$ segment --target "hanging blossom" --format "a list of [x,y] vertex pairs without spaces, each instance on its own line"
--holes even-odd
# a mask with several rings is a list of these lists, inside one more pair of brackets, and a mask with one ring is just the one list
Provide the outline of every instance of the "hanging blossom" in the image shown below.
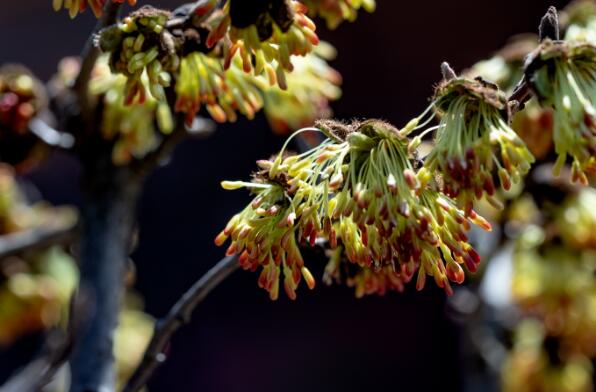
[[552,107],[554,111],[554,133],[553,138],[558,158],[554,167],[554,174],[558,175],[566,162],[569,155],[572,160],[572,181],[588,185],[588,175],[596,172],[596,110],[593,105],[596,100],[596,47],[587,43],[564,42],[547,40],[530,56],[526,70],[529,81],[542,107]]
[[368,12],[374,12],[376,5],[375,0],[301,0],[301,2],[305,4],[308,9],[308,14],[313,17],[315,16],[319,16],[326,20],[328,28],[335,29],[339,24],[345,20],[352,22],[356,20],[358,12],[361,8]]
[[[254,238],[246,239],[250,233],[259,233],[274,243],[283,239],[287,225],[291,226],[293,234],[283,247],[296,244],[294,238],[314,246],[318,237],[328,241],[330,248],[343,247],[342,256],[351,264],[378,273],[385,270],[383,284],[363,292],[381,292],[398,287],[397,281],[407,283],[418,271],[417,288],[423,289],[427,275],[432,276],[440,287],[451,293],[450,281],[461,283],[464,278],[464,272],[460,265],[464,263],[469,271],[476,271],[480,258],[469,243],[465,233],[474,223],[490,231],[490,225],[473,211],[467,216],[448,198],[437,192],[432,179],[426,178],[424,189],[416,174],[414,158],[408,150],[410,143],[406,136],[387,123],[375,120],[347,125],[331,121],[318,122],[317,128],[306,128],[300,131],[321,130],[329,137],[318,146],[300,155],[286,156],[281,153],[273,160],[259,162],[268,184],[224,183],[227,188],[247,186],[266,189],[263,199],[270,201],[265,207],[261,206],[261,198],[231,220],[226,228],[215,241],[221,245],[230,235],[234,241],[228,250],[228,254],[243,251],[245,244],[238,248],[237,239],[245,239],[248,244],[255,245]],[[263,251],[274,260],[278,252],[258,245],[253,257]],[[269,223],[262,226],[265,220],[255,219],[257,211],[273,217]],[[282,184],[272,189],[271,181]],[[254,230],[253,220],[260,230]],[[389,267],[394,273],[388,276]]]
[[220,59],[201,52],[193,52],[182,59],[180,71],[176,84],[177,101],[175,106],[176,111],[186,113],[186,123],[191,123],[203,104],[215,121],[222,122],[228,121],[233,122],[237,120],[237,110],[251,120],[263,106],[263,99],[262,94],[258,87],[260,84],[253,75],[245,74],[241,67],[241,59],[234,59],[227,70],[224,70]]
[[203,105],[217,122],[236,121],[238,112],[251,120],[257,112],[264,108],[266,115],[273,130],[279,133],[286,133],[290,130],[295,130],[312,123],[316,119],[331,116],[329,102],[339,98],[341,91],[338,86],[341,81],[341,75],[327,64],[326,60],[334,55],[334,48],[329,45],[320,45],[314,53],[295,59],[295,70],[287,76],[288,90],[283,90],[275,85],[275,73],[272,79],[264,75],[256,76],[243,72],[242,61],[239,57],[235,57],[227,70],[223,69],[221,60],[213,53],[194,52],[182,58],[180,70],[175,87],[177,96],[176,111],[186,113],[186,122],[191,122]]
[[[92,10],[96,17],[101,17],[106,0],[52,0],[52,4],[55,11],[58,11],[62,9],[67,9],[71,18],[75,17],[81,12],[85,11],[88,5]],[[117,3],[121,3],[128,2],[129,5],[132,6],[136,5],[137,0],[113,0]]]
[[[473,212],[468,219],[449,199],[442,196],[430,186],[423,187],[415,172],[415,157],[408,151],[409,141],[405,135],[390,125],[381,121],[371,120],[346,129],[331,123],[319,124],[340,139],[346,134],[341,161],[347,158],[348,163],[336,168],[328,186],[338,190],[328,203],[327,214],[335,222],[328,236],[332,249],[340,242],[345,249],[345,257],[352,263],[378,271],[389,265],[403,282],[408,282],[418,271],[417,288],[423,289],[427,275],[433,276],[438,286],[451,293],[450,281],[461,283],[465,275],[460,265],[464,262],[469,270],[475,271],[480,260],[477,253],[468,243],[466,233],[472,221],[490,231],[490,224]],[[430,177],[425,183],[431,182]]]
[[[107,56],[101,56],[97,62],[92,74],[90,82],[90,94],[97,99],[101,99],[104,107],[100,128],[103,139],[114,141],[112,153],[112,161],[118,165],[125,165],[133,159],[142,158],[159,144],[160,136],[172,133],[174,126],[174,120],[167,104],[148,96],[143,104],[125,104],[125,97],[127,90],[127,78],[122,75],[111,73]],[[60,62],[57,75],[54,76],[52,83],[55,89],[59,89],[71,85],[79,71],[80,63],[76,58],[66,58]],[[145,87],[150,83],[147,77],[143,76],[140,81]]]
[[[524,60],[539,44],[537,35],[531,34],[524,34],[513,39],[504,47],[497,52],[492,58],[478,62],[464,72],[464,76],[471,79],[479,77],[497,84],[506,94],[511,94],[517,84],[523,77]],[[511,119],[511,127],[524,142],[534,157],[538,160],[546,158],[553,148],[552,138],[553,130],[553,114],[550,108],[542,108],[535,99],[524,103],[524,109],[516,112]]]
[[[458,207],[470,215],[475,201],[485,196],[488,201],[495,206],[500,206],[500,202],[493,198],[495,187],[493,180],[493,170],[496,166],[502,188],[508,190],[513,182],[519,182],[522,176],[527,173],[534,158],[518,135],[509,127],[503,115],[507,115],[508,108],[505,96],[496,86],[480,79],[472,80],[456,78],[449,81],[444,81],[438,88],[433,102],[427,111],[428,113],[434,106],[440,119],[439,125],[427,129],[413,140],[413,147],[420,143],[422,137],[427,133],[436,130],[435,143],[432,150],[424,160],[424,166],[419,173],[419,178],[431,178],[430,173],[438,173],[441,177],[441,191],[447,196],[457,202]],[[430,118],[425,121],[426,112],[415,121],[429,122]]]
[[223,39],[225,52],[225,61],[224,66],[227,70],[236,54],[242,61],[242,67],[245,72],[257,75],[266,74],[271,80],[275,80],[281,88],[286,88],[286,73],[293,70],[291,56],[305,56],[320,42],[315,32],[316,26],[305,14],[306,8],[301,2],[290,0],[261,0],[254,2],[247,2],[243,0],[228,0],[224,5],[217,25],[211,32],[207,40],[207,45],[211,47]]
[[[239,262],[244,269],[254,271],[258,268],[263,267],[258,280],[259,286],[269,292],[271,300],[278,299],[280,278],[283,272],[283,286],[288,297],[292,299],[296,298],[295,290],[303,277],[311,290],[316,285],[313,276],[305,266],[298,245],[298,238],[305,236],[309,238],[311,234],[301,225],[296,224],[297,214],[301,212],[296,209],[300,195],[296,195],[292,198],[284,175],[280,174],[272,179],[267,176],[258,176],[253,183],[233,182],[225,182],[221,184],[227,189],[248,188],[256,194],[252,202],[240,213],[234,216],[228,223],[226,227],[217,237],[215,241],[216,245],[222,245],[229,237],[232,241],[227,250],[227,255],[240,254]],[[313,231],[313,238],[316,238],[317,232]]]
[[321,42],[312,52],[304,57],[298,57],[293,60],[294,70],[287,75],[287,90],[283,90],[275,86],[268,88],[264,83],[264,78],[259,78],[264,97],[264,110],[273,131],[280,134],[285,134],[308,126],[318,119],[329,118],[332,114],[329,102],[339,99],[341,95],[340,86],[342,79],[338,71],[329,66],[327,62],[335,57],[335,48],[326,42]]
[[[97,39],[97,45],[105,52],[110,53],[110,65],[113,72],[126,76],[127,80],[124,98],[124,103],[129,104],[136,102],[143,103],[146,99],[148,91],[156,100],[166,101],[164,88],[169,87],[172,79],[171,73],[176,72],[180,65],[180,59],[177,53],[173,36],[163,28],[171,15],[168,11],[159,10],[148,6],[144,6],[127,17],[119,24],[102,30]],[[147,84],[142,83],[143,76],[149,80]]]

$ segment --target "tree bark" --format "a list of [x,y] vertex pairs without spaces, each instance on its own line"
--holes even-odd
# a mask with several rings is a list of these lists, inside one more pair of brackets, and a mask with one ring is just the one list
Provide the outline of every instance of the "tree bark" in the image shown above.
[[80,249],[80,268],[81,272],[79,290],[91,300],[87,319],[82,321],[82,325],[70,363],[71,373],[71,392],[111,392],[115,390],[115,378],[113,348],[113,335],[117,324],[124,287],[124,275],[126,263],[130,248],[135,215],[135,208],[142,180],[127,169],[115,167],[111,164],[111,156],[102,156],[99,161],[90,159],[84,170],[83,182],[84,190],[84,202],[81,208],[82,230]]

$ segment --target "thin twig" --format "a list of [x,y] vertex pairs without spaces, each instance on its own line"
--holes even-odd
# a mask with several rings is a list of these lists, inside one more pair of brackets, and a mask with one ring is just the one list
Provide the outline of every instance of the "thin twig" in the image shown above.
[[12,234],[0,236],[0,259],[19,254],[32,250],[45,248],[52,245],[71,242],[74,238],[76,231],[76,226],[70,225],[67,227],[47,227],[43,226],[25,230]]
[[91,107],[88,95],[88,87],[92,72],[97,60],[100,55],[100,49],[94,44],[95,36],[99,31],[106,27],[116,23],[120,9],[122,3],[108,0],[105,5],[102,15],[98,21],[94,30],[87,40],[81,56],[82,60],[80,70],[73,87],[78,99],[79,105],[84,118],[90,117]]
[[171,309],[166,317],[158,321],[156,324],[153,336],[150,342],[140,365],[139,365],[123,390],[123,392],[137,392],[143,387],[155,371],[166,359],[164,352],[173,334],[183,325],[189,322],[192,313],[197,306],[206,298],[209,293],[239,267],[237,256],[229,256],[222,259],[196,282],[176,303]]
[[[529,78],[528,61],[527,57],[525,67],[524,74],[515,87],[513,92],[509,98],[512,114],[514,114],[524,108],[525,104],[532,96],[532,90],[528,81]],[[551,6],[542,18],[539,27],[539,41],[541,42],[546,39],[559,40],[559,25],[557,9]]]

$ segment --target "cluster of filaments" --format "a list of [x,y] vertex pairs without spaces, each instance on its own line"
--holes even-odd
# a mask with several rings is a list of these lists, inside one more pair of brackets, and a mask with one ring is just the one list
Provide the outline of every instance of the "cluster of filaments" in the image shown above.
[[[319,43],[314,24],[305,14],[305,6],[296,1],[282,0],[262,0],[252,3],[231,0],[224,2],[219,9],[217,1],[211,0],[195,4],[186,17],[145,6],[134,12],[117,25],[102,30],[95,41],[104,52],[110,53],[111,72],[123,75],[128,79],[124,96],[125,104],[143,104],[149,96],[159,101],[166,102],[168,88],[172,86],[175,93],[174,110],[185,115],[186,123],[190,125],[201,108],[205,108],[214,120],[220,122],[235,121],[240,113],[250,119],[264,107],[271,113],[278,112],[288,116],[287,121],[274,115],[269,116],[277,129],[282,129],[286,123],[299,124],[312,123],[318,115],[329,115],[329,100],[339,98],[338,86],[341,80],[336,71],[327,65],[329,45],[324,43],[322,50],[314,50]],[[300,56],[299,68],[295,69],[292,59]],[[288,88],[298,91],[293,95],[282,94]],[[304,109],[296,110],[297,97]]]
[[529,170],[534,158],[522,140],[510,127],[507,122],[507,101],[504,95],[496,86],[479,79],[475,80],[456,78],[439,86],[432,106],[436,109],[436,114],[440,119],[438,126],[429,128],[415,139],[415,144],[425,132],[436,131],[433,150],[424,158],[424,167],[419,173],[420,180],[424,182],[430,177],[429,173],[439,173],[441,177],[441,192],[456,202],[459,208],[464,210],[468,216],[473,210],[474,203],[484,197],[493,206],[500,207],[500,202],[494,197],[496,190],[494,175],[496,169],[501,187],[505,190],[509,190],[512,183],[517,183]]
[[[221,245],[229,236],[233,242],[228,249],[229,254],[241,252],[240,262],[246,269],[264,268],[261,277],[277,278],[279,274],[268,272],[272,263],[283,268],[286,290],[293,299],[295,286],[288,286],[288,276],[297,276],[298,267],[304,272],[302,259],[297,248],[300,243],[314,245],[320,239],[326,241],[333,252],[338,252],[327,267],[337,275],[336,260],[344,259],[356,267],[356,273],[347,278],[352,282],[363,280],[359,276],[369,276],[357,291],[368,293],[399,289],[417,273],[417,289],[423,289],[427,276],[432,276],[439,287],[452,292],[450,282],[462,283],[464,277],[463,264],[471,271],[478,269],[479,256],[468,242],[466,232],[474,222],[490,230],[490,225],[473,211],[467,216],[448,198],[438,192],[433,180],[423,187],[417,179],[414,157],[408,150],[410,140],[386,122],[373,120],[348,126],[337,124],[319,125],[330,137],[319,146],[300,155],[289,156],[279,155],[272,161],[260,161],[262,170],[254,183],[224,183],[225,188],[248,187],[258,194],[252,204],[233,218],[215,241]],[[265,285],[260,281],[260,285],[276,295],[275,285]],[[290,266],[297,265],[294,270],[286,268],[287,260],[292,260]],[[348,131],[337,132],[336,126]]]
[[588,177],[596,172],[596,110],[594,106],[596,99],[596,48],[589,43],[555,42],[546,40],[534,54],[530,65],[534,70],[530,81],[541,106],[552,107],[554,111],[553,139],[558,157],[553,170],[557,176],[570,156],[571,160],[572,181],[587,185],[589,181]]

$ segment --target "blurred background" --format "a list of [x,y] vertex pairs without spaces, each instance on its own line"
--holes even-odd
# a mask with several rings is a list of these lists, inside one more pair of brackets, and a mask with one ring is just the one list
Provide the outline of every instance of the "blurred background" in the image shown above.
[[[176,334],[169,349],[170,358],[150,382],[148,391],[321,391],[325,390],[482,391],[498,390],[498,385],[476,381],[472,372],[482,370],[466,343],[466,336],[443,291],[432,285],[417,293],[411,284],[405,292],[356,299],[352,288],[320,285],[315,291],[301,290],[295,303],[282,296],[277,302],[271,302],[266,292],[257,288],[255,274],[239,271],[219,286],[196,311],[191,324]],[[375,14],[360,13],[356,23],[345,23],[330,32],[319,22],[319,37],[334,44],[340,54],[332,64],[344,76],[343,98],[333,104],[336,118],[382,118],[400,126],[425,108],[440,77],[439,63],[449,61],[457,73],[492,54],[517,33],[534,32],[548,5],[564,7],[567,1],[475,1],[439,2],[379,0]],[[222,179],[246,179],[254,168],[254,160],[267,157],[278,150],[285,138],[271,133],[262,114],[251,122],[242,118],[235,124],[219,125],[216,133],[207,140],[187,140],[177,147],[169,164],[149,176],[139,207],[138,246],[132,257],[137,269],[136,288],[143,298],[145,311],[157,318],[164,315],[180,295],[197,279],[223,256],[224,250],[213,245],[213,239],[229,218],[249,201],[245,191],[227,192],[218,185]],[[95,22],[90,11],[70,22],[66,12],[54,13],[48,0],[3,1],[0,14],[0,63],[19,62],[28,66],[44,81],[53,74],[61,57],[78,54]],[[79,203],[77,163],[58,152],[28,176],[46,200],[56,205]],[[29,335],[6,347],[0,346],[0,383],[37,353],[42,337]],[[308,250],[305,255],[316,277],[320,277],[325,264],[323,255]],[[173,8],[181,3],[173,1],[153,1],[152,5]]]

